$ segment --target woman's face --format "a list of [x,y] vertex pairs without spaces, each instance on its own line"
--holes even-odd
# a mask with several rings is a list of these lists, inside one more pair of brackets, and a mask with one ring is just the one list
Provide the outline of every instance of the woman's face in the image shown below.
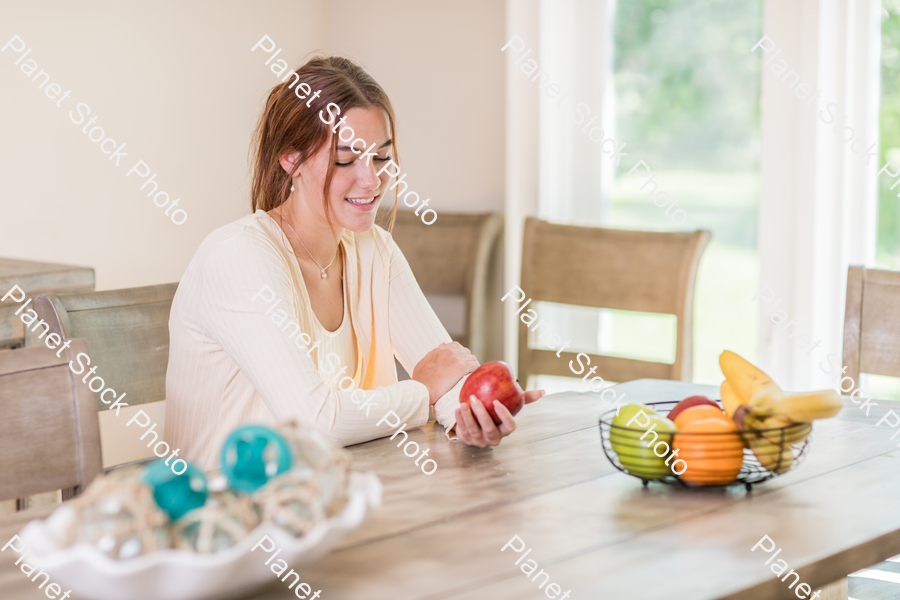
[[[339,136],[333,177],[331,182],[328,201],[332,220],[336,226],[360,233],[372,229],[377,208],[390,180],[389,169],[377,174],[392,157],[392,142],[387,116],[379,107],[351,108],[334,121],[332,125],[325,125]],[[326,223],[322,195],[330,156],[331,140],[301,166],[293,184],[300,187],[298,199],[304,211],[310,211]],[[369,147],[372,154],[366,155]]]

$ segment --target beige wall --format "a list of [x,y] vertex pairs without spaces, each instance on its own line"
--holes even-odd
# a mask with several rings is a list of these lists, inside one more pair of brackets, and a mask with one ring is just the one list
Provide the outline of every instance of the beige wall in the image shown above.
[[423,197],[431,198],[430,206],[438,212],[465,212],[502,211],[504,186],[504,64],[500,50],[505,40],[505,4],[503,0],[459,0],[451,2],[333,0],[329,4],[329,51],[346,56],[361,63],[386,90],[391,99],[398,117],[398,144],[407,182]]
[[[0,256],[92,266],[96,269],[99,290],[177,281],[203,238],[216,228],[249,212],[248,146],[253,125],[266,91],[278,81],[259,52],[251,55],[250,48],[266,33],[286,48],[280,55],[298,63],[306,53],[323,46],[324,0],[248,2],[186,2],[165,0],[145,3],[80,2],[8,3],[0,27],[0,46],[17,33],[33,51],[18,66],[10,48],[0,54],[0,81],[2,112],[0,119],[0,179],[3,185],[0,207]],[[126,173],[140,158],[151,166],[162,189],[178,197],[189,218],[178,227],[138,189],[142,182]],[[99,125],[129,153],[117,168],[68,116],[80,101],[88,104]],[[31,58],[71,95],[58,107],[19,68]]]

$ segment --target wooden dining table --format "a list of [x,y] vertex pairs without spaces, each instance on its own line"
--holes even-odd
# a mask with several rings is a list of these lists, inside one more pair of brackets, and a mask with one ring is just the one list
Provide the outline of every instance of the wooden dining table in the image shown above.
[[[711,489],[690,489],[659,483],[648,484],[617,470],[602,453],[597,417],[612,408],[593,393],[552,394],[524,408],[517,418],[518,429],[497,447],[481,449],[447,441],[443,428],[433,422],[409,434],[439,467],[428,476],[395,444],[388,437],[350,447],[357,471],[375,471],[384,485],[383,506],[330,553],[301,572],[322,600],[431,599],[492,600],[556,598],[619,600],[789,599],[798,595],[765,564],[773,554],[751,549],[766,535],[782,550],[778,554],[814,591],[849,574],[900,553],[900,439],[889,439],[895,430],[876,424],[889,408],[900,414],[900,403],[879,400],[868,416],[845,396],[845,407],[837,417],[815,422],[805,458],[789,472],[747,490],[741,485]],[[619,397],[630,403],[672,401],[700,393],[718,399],[717,387],[661,380],[639,380],[615,386]],[[0,599],[37,599],[44,596],[13,564],[15,555],[0,553]],[[30,519],[47,515],[48,507],[0,517],[0,537],[5,542]],[[247,598],[271,600],[297,597],[273,575],[273,585]],[[520,568],[532,559],[549,577],[533,582]]]

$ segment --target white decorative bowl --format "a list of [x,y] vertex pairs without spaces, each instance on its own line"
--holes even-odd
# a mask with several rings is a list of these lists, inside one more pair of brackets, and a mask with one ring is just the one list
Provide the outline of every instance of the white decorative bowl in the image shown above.
[[30,551],[25,561],[45,571],[66,590],[71,589],[74,597],[95,600],[188,600],[221,599],[239,596],[272,583],[278,578],[265,563],[275,552],[267,553],[261,548],[250,551],[266,534],[281,551],[272,565],[283,558],[294,571],[313,562],[332,549],[347,532],[361,525],[370,509],[380,507],[382,492],[381,482],[375,474],[352,472],[350,480],[347,504],[341,513],[320,523],[304,537],[297,538],[271,523],[262,523],[242,541],[233,547],[219,553],[204,555],[173,549],[167,549],[126,560],[111,559],[92,546],[80,544],[60,549],[42,520],[32,520],[18,534]]

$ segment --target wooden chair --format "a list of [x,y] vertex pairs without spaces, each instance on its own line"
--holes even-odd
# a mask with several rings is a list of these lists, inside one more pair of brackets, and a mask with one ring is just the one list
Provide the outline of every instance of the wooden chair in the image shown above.
[[[434,224],[426,225],[411,211],[398,210],[393,232],[394,240],[403,252],[422,291],[427,294],[464,296],[466,307],[463,332],[451,336],[470,350],[478,359],[484,359],[487,346],[487,308],[489,287],[488,272],[496,243],[502,228],[502,218],[497,213],[469,214],[442,213]],[[382,210],[378,220],[383,222],[388,211]]]
[[[0,296],[16,285],[26,292],[27,297],[33,298],[41,294],[93,291],[95,282],[95,274],[93,268],[12,259],[0,257]],[[40,332],[32,333],[15,313],[21,306],[8,300],[0,305],[0,348],[16,348],[35,344],[35,339]],[[43,341],[36,341],[37,345],[42,345]]]
[[851,377],[858,385],[860,372],[873,374],[900,377],[900,272],[871,269],[859,266],[850,266],[848,272],[843,342],[843,365],[849,367],[845,375]]
[[[900,377],[900,272],[870,269],[860,266],[850,266],[848,272],[843,340],[843,365],[848,367],[845,376],[851,377],[855,385],[859,385],[860,372]],[[825,590],[819,600],[846,600],[848,596],[848,578],[843,578]]]
[[93,395],[88,386],[72,373],[68,364],[80,352],[88,352],[86,340],[74,338],[71,345],[56,357],[57,351],[44,346],[0,351],[0,442],[0,500],[25,497],[49,491],[62,490],[62,499],[66,500],[82,492],[102,470],[98,418]]
[[[842,363],[848,368],[844,375],[851,377],[855,385],[860,384],[860,373],[900,377],[900,272],[871,269],[861,266],[850,266],[848,271],[843,339]],[[843,578],[841,587],[832,597],[836,600],[847,600],[847,579]],[[820,600],[829,600],[827,590]]]
[[[90,347],[91,365],[98,365],[109,388],[128,392],[129,407],[165,399],[165,382],[169,345],[168,319],[177,283],[97,292],[38,296],[35,301],[35,310],[41,318],[50,324],[50,331],[58,333],[65,339],[80,337],[87,339]],[[97,398],[97,410],[108,410],[109,406]]]
[[168,320],[172,302],[178,283],[98,292],[38,296],[33,304],[39,317],[51,325],[49,331],[59,334],[64,340],[77,337],[87,339],[90,349],[91,366],[97,366],[108,388],[127,393],[125,409],[119,409],[121,416],[108,412],[111,404],[104,404],[98,396],[95,400],[104,441],[103,462],[106,467],[131,463],[153,457],[152,450],[141,445],[133,439],[133,433],[124,429],[125,421],[141,406],[155,420],[160,430],[163,426],[166,372],[169,352]]
[[[690,381],[692,376],[692,337],[694,289],[699,260],[711,237],[710,231],[700,230],[689,233],[650,232],[560,225],[529,218],[525,222],[521,278],[521,288],[533,302],[543,301],[592,307],[669,314],[677,316],[676,358],[673,364],[590,354],[591,366],[599,367],[594,375],[613,382],[623,382],[641,378],[651,378]],[[540,374],[573,377],[567,363],[576,358],[577,352],[563,351],[558,358],[555,351],[532,349],[528,347],[528,329],[520,315],[518,377],[524,384],[530,375]]]

